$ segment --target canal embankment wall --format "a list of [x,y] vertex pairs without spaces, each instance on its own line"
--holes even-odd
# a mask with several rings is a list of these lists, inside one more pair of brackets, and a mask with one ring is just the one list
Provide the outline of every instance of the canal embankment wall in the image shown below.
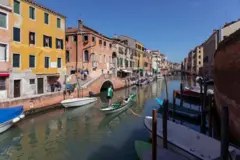
[[90,84],[85,88],[81,89],[75,89],[74,92],[69,95],[68,94],[64,94],[64,91],[55,92],[51,92],[43,94],[27,96],[28,97],[22,97],[10,99],[3,101],[0,102],[0,108],[5,108],[9,107],[20,106],[20,105],[24,106],[24,110],[27,116],[28,115],[33,114],[39,112],[54,108],[59,106],[62,100],[72,98],[83,97],[88,96],[90,91],[92,91],[96,96],[100,93],[102,85],[105,83],[103,82],[110,81],[113,85],[114,89],[117,90],[125,87],[128,86],[125,82],[120,79],[116,77],[107,77],[103,75]]
[[225,105],[229,107],[229,121],[230,133],[232,137],[240,143],[240,136],[239,138],[240,132],[240,93],[239,95],[240,87],[240,29],[221,42],[215,54],[214,59],[214,91],[216,104],[219,115],[221,115],[222,107]]

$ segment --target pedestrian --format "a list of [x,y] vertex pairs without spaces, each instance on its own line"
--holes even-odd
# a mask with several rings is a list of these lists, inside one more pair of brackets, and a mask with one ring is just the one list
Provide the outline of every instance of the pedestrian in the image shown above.
[[107,97],[109,106],[112,102],[111,102],[113,95],[113,89],[112,85],[110,85],[107,91]]

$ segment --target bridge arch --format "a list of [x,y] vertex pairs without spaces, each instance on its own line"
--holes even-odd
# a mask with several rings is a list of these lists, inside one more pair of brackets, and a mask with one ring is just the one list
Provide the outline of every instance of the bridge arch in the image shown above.
[[100,92],[105,91],[112,85],[114,90],[114,85],[112,81],[109,79],[108,79],[104,81],[103,82],[100,86]]

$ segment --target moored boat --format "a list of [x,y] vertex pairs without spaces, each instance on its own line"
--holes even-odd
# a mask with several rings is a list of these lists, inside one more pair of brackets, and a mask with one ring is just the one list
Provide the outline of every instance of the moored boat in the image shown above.
[[[179,115],[179,116],[195,120],[200,120],[201,112],[193,109],[177,105],[175,105],[175,111],[173,105],[174,104],[170,103],[168,105],[168,111],[173,114]],[[163,112],[163,106],[162,108],[163,101],[160,99],[156,98],[156,100],[160,106],[159,110],[157,111],[159,112]]]
[[[220,159],[221,151],[220,146],[221,148],[221,142],[213,138],[207,136],[182,125],[173,122],[168,120],[167,122],[168,144],[168,149],[173,151],[191,160],[195,160],[204,159],[209,160],[216,159]],[[162,130],[162,120],[161,118],[157,118],[157,144],[158,146],[162,146],[162,137],[163,139]],[[228,159],[236,160],[236,156],[240,153],[238,149],[232,146],[229,146],[229,153],[232,157]],[[144,122],[145,127],[146,127],[151,134],[152,131],[152,117],[145,117]]]
[[141,78],[143,79],[138,80],[136,84],[136,85],[141,86],[145,85],[149,83],[147,79]]
[[65,108],[78,107],[86,105],[97,101],[97,98],[95,97],[85,97],[81,98],[76,98],[63,100],[61,103]]
[[165,77],[161,74],[158,74],[157,77],[157,79],[163,79]]
[[124,102],[120,101],[114,103],[105,107],[103,107],[99,110],[101,111],[105,114],[108,115],[106,114],[110,114],[121,111],[125,109],[131,105],[133,100],[135,99],[136,95],[137,94],[133,94],[128,97],[124,99]]
[[0,133],[1,133],[7,130],[16,123],[25,117],[24,113],[24,109],[23,106],[16,106],[18,107],[2,108],[0,110]]

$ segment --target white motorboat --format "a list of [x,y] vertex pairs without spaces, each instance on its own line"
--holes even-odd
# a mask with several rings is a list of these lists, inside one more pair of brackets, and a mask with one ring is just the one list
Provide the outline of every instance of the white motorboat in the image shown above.
[[[172,150],[172,151],[181,155],[191,160],[199,160],[203,159],[205,160],[220,159],[221,151],[220,146],[221,148],[221,142],[213,138],[207,136],[191,129],[187,127],[176,123],[171,121],[167,121],[167,125],[168,145],[168,149]],[[162,137],[163,139],[162,130],[162,119],[158,117],[157,122],[157,144],[158,146],[162,146]],[[239,150],[233,146],[229,146],[229,152],[231,156],[232,157],[228,159],[236,160],[236,156],[239,155]],[[152,128],[152,117],[145,117],[144,122],[145,127],[147,128],[150,133],[150,137],[151,136]]]
[[25,117],[24,112],[23,114],[24,110],[23,106],[16,106],[18,107],[2,108],[0,110],[0,133],[1,133],[7,130],[16,123]]
[[97,98],[93,97],[84,97],[82,98],[76,98],[64,100],[60,103],[66,108],[77,107],[78,107],[86,105],[97,101]]

